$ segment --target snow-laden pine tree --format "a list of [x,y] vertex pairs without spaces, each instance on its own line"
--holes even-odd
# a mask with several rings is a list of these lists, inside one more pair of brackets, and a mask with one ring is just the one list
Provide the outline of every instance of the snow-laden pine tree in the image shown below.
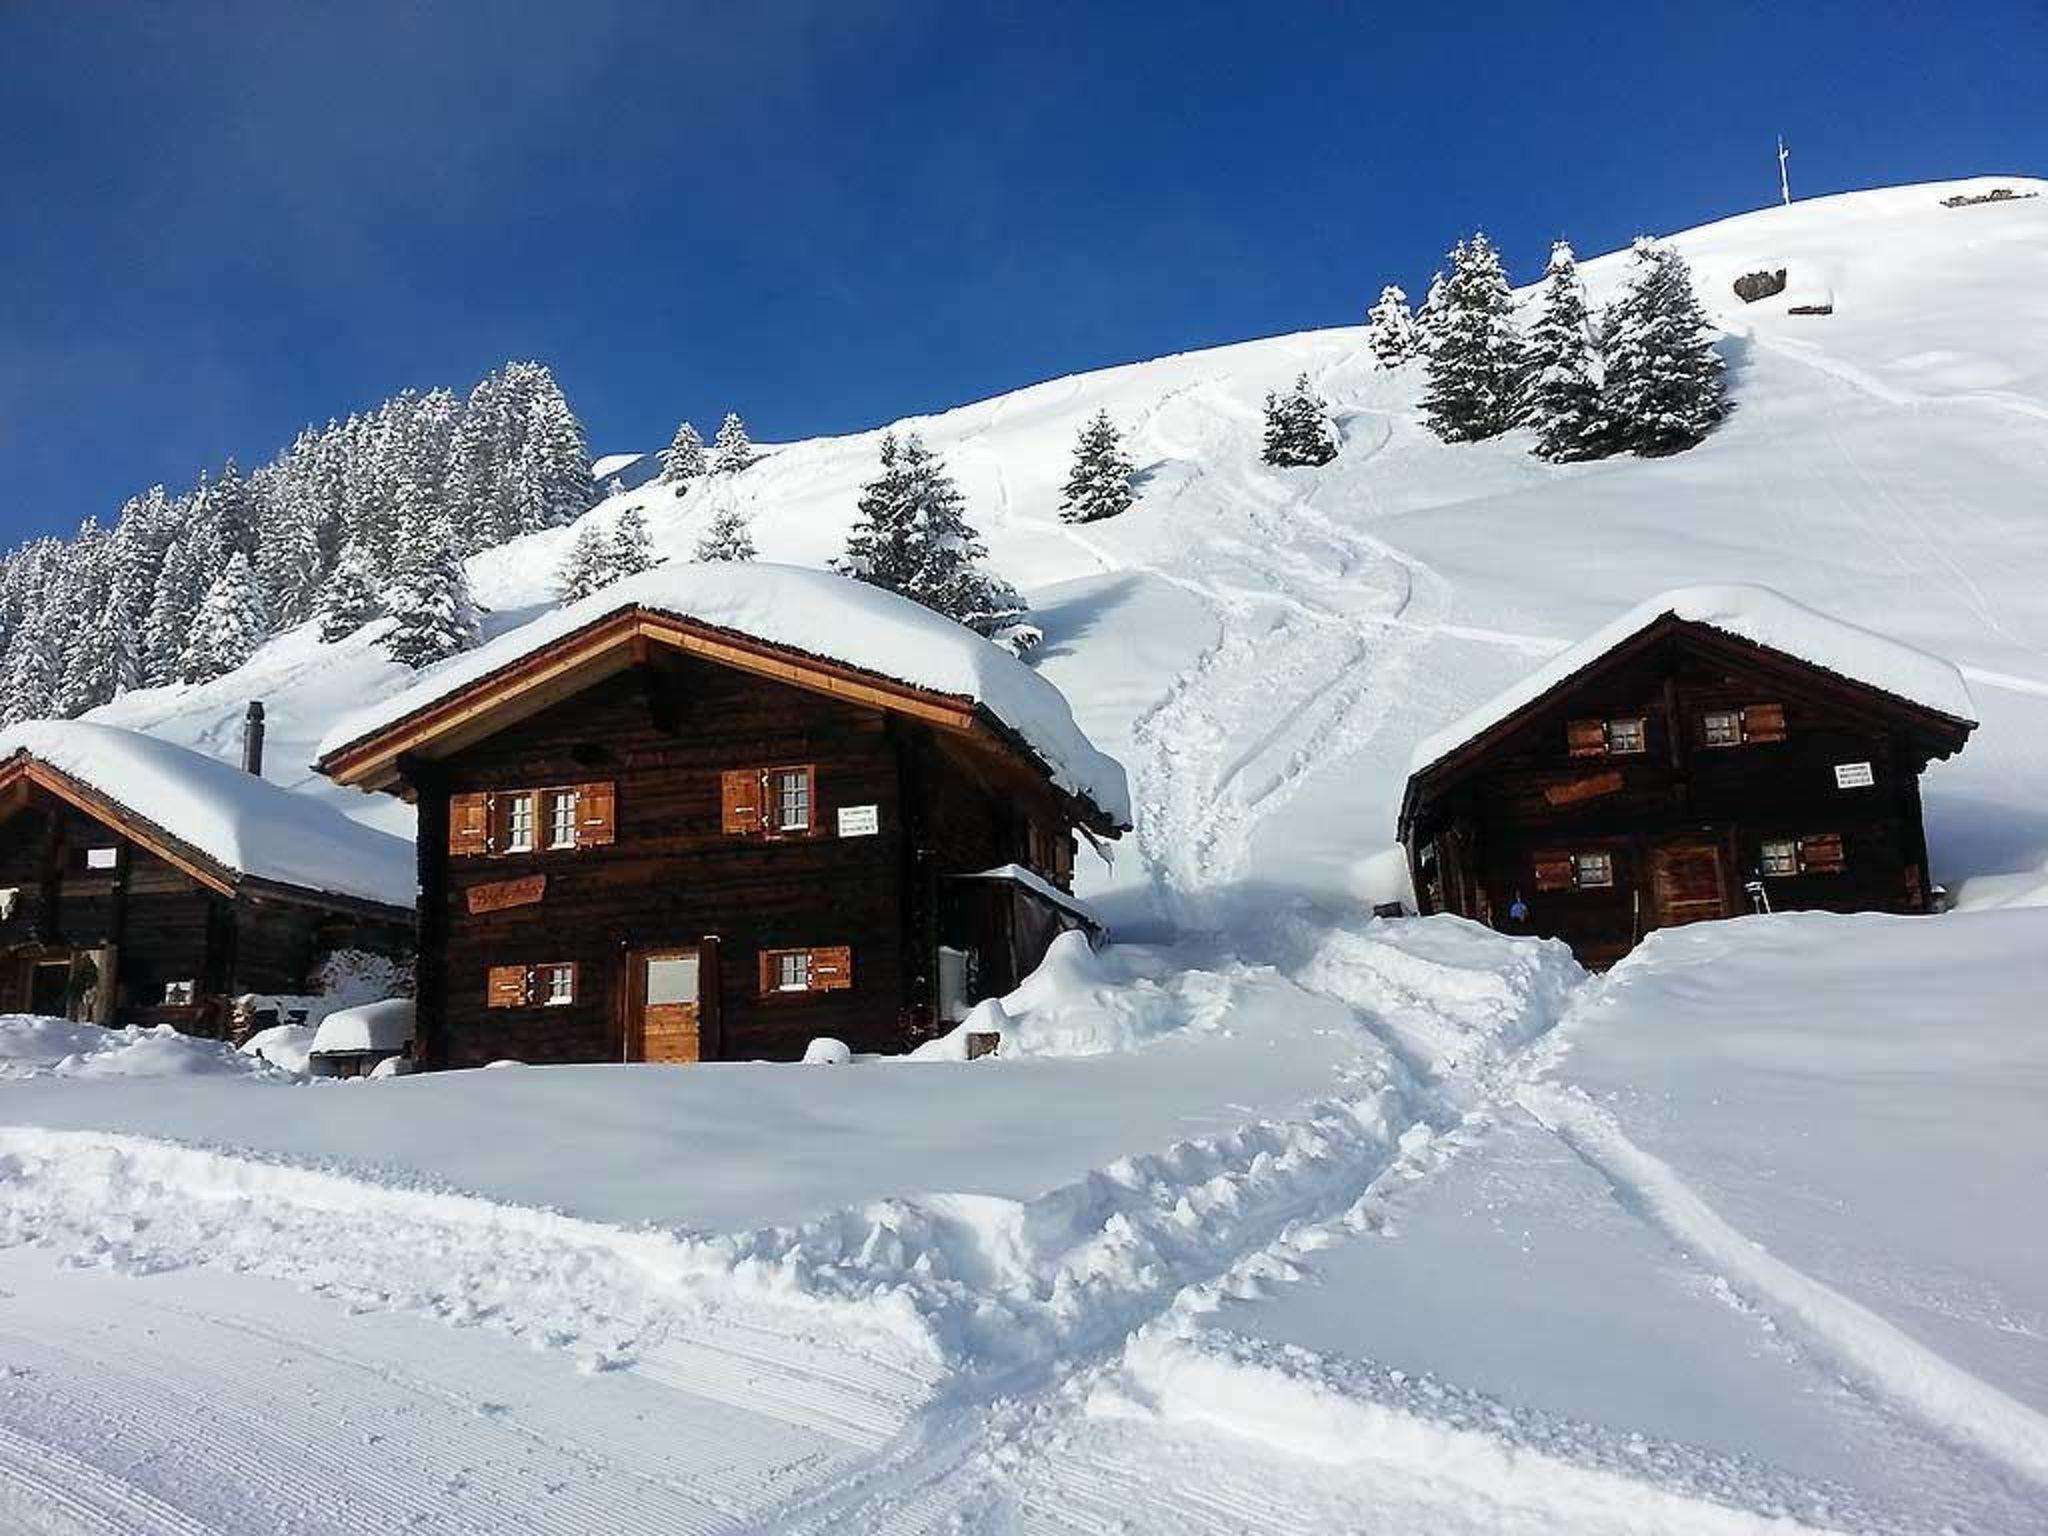
[[1397,285],[1386,285],[1368,315],[1367,342],[1383,368],[1394,368],[1419,355],[1420,343],[1416,320],[1410,309],[1406,293]]
[[1429,427],[1446,442],[1471,442],[1495,436],[1513,426],[1518,414],[1518,388],[1522,372],[1520,339],[1515,328],[1512,291],[1497,252],[1482,232],[1458,243],[1450,254],[1450,273],[1437,297],[1437,307],[1430,323],[1427,380],[1423,401]]
[[1016,589],[979,566],[987,551],[966,517],[964,500],[942,463],[915,434],[901,439],[891,432],[882,438],[879,475],[863,487],[843,558],[833,564],[840,572],[905,596],[987,635],[1017,621],[1027,609]]
[[382,643],[388,655],[415,670],[474,647],[480,632],[479,614],[468,587],[464,562],[448,529],[442,528],[409,554],[393,582],[388,607],[393,623]]
[[748,517],[737,504],[729,502],[720,508],[694,548],[693,557],[697,562],[742,562],[754,560],[757,554]]
[[174,538],[166,549],[152,594],[143,634],[143,674],[146,685],[155,686],[177,681],[187,635],[203,594],[200,578],[183,539]]
[[1596,457],[1605,451],[1606,424],[1601,394],[1601,365],[1585,293],[1569,243],[1555,242],[1538,302],[1537,316],[1526,335],[1522,422],[1536,431],[1536,453],[1547,459],[1562,462]]
[[1330,423],[1327,406],[1303,372],[1286,395],[1269,394],[1266,398],[1263,462],[1278,467],[1313,467],[1335,459],[1338,449],[1335,433]]
[[237,552],[229,558],[207,590],[192,621],[179,661],[178,680],[190,683],[207,682],[230,671],[247,661],[269,632],[256,579],[247,556]]
[[11,724],[26,720],[51,717],[56,711],[56,698],[60,680],[60,662],[50,629],[50,613],[39,603],[29,606],[8,642],[4,678],[0,678],[0,723]]
[[1604,334],[1606,361],[1604,403],[1615,444],[1648,455],[1675,453],[1696,445],[1726,413],[1723,364],[1715,349],[1687,265],[1675,249],[1644,237],[1635,242],[1631,275],[1624,292],[1607,312]]
[[679,426],[669,447],[662,455],[662,482],[676,487],[679,493],[708,472],[708,462],[705,445],[693,423],[684,420]]
[[1121,514],[1131,506],[1135,496],[1132,488],[1133,464],[1123,447],[1121,435],[1105,409],[1099,411],[1081,430],[1075,443],[1072,467],[1061,498],[1061,519],[1071,523],[1093,522]]
[[1444,306],[1445,279],[1441,271],[1433,274],[1423,305],[1416,311],[1414,339],[1416,356],[1427,358],[1434,349],[1436,324]]
[[644,515],[638,505],[631,505],[619,514],[610,542],[610,562],[614,580],[622,580],[642,573],[662,563],[660,557],[655,554]]
[[713,443],[710,473],[717,475],[730,475],[739,473],[756,461],[756,456],[742,419],[735,413],[727,413]]
[[578,600],[608,585],[618,577],[613,567],[613,542],[594,516],[583,521],[557,573],[555,586],[558,599],[564,603]]
[[318,607],[321,639],[330,643],[348,637],[383,612],[379,585],[373,573],[371,562],[359,548],[352,544],[345,547],[340,559],[320,592]]

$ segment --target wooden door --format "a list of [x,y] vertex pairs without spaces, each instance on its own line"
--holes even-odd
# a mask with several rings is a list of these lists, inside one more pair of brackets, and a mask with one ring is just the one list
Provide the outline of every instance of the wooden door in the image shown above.
[[702,955],[696,946],[630,951],[628,1040],[632,1059],[653,1063],[693,1063],[703,1059]]
[[1717,845],[1704,843],[1673,844],[1656,849],[1652,856],[1653,889],[1657,927],[1670,927],[1729,916],[1721,850]]

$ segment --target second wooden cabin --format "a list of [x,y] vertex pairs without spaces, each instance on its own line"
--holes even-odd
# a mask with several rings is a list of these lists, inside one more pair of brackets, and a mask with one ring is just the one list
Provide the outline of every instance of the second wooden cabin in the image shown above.
[[330,958],[351,951],[401,964],[411,957],[414,859],[407,842],[352,822],[327,805],[260,778],[260,714],[254,706],[243,769],[141,733],[82,721],[30,721],[0,730],[0,1011],[24,1011],[110,1025],[170,1024],[186,1033],[223,1037],[231,1031],[236,1000],[248,994],[307,994]]
[[342,783],[404,795],[419,806],[419,1052],[424,1064],[793,1058],[822,1035],[870,1052],[904,1050],[948,1028],[975,999],[1009,990],[1059,933],[1093,923],[1071,892],[1076,832],[1113,839],[1130,825],[1123,770],[1088,743],[1056,689],[1005,651],[915,604],[833,574],[753,563],[661,569],[620,584],[499,638],[334,733],[318,766]]
[[1590,965],[1615,961],[1651,930],[1758,910],[1928,911],[1934,896],[1918,784],[1928,763],[1959,751],[1974,727],[1972,699],[1950,663],[1817,613],[1761,586],[1682,589],[1650,600],[1417,748],[1399,820],[1420,911],[1457,913],[1505,930],[1562,938]]

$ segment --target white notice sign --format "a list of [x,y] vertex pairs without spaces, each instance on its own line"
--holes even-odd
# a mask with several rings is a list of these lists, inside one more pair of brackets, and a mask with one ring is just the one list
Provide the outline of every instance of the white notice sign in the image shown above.
[[1834,765],[1834,771],[1837,787],[1843,789],[1874,786],[1873,766],[1868,761]]
[[870,805],[840,807],[837,812],[838,836],[845,837],[876,835],[879,831],[879,806]]

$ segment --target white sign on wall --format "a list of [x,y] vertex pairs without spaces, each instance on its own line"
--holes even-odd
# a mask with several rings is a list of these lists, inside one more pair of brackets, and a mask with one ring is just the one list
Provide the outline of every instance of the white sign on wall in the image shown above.
[[845,837],[876,835],[879,831],[879,809],[877,805],[842,806],[837,812],[838,836]]
[[1871,762],[1861,762],[1837,764],[1833,769],[1838,789],[1874,786],[1874,776]]
[[95,847],[86,849],[86,865],[89,870],[111,870],[118,867],[118,849],[109,847]]

